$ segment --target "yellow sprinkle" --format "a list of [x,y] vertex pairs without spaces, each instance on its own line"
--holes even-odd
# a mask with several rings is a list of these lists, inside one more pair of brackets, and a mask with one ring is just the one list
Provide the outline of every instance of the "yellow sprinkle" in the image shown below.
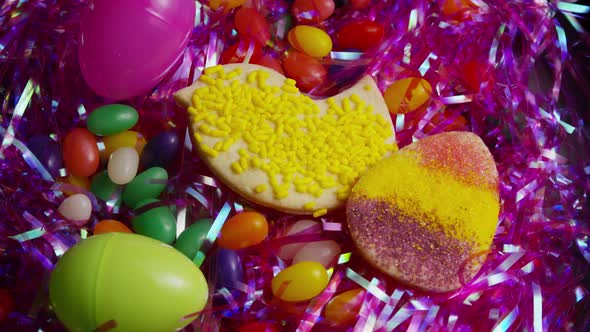
[[284,85],[280,88],[285,92],[295,94],[299,92],[299,89],[293,86],[289,85]]
[[224,71],[223,66],[219,65],[214,65],[216,66],[209,67],[204,70],[205,74],[206,75],[211,76],[216,73]]
[[247,83],[252,84],[254,84],[256,82],[258,73],[257,71],[252,71],[254,72],[249,73],[247,77]]
[[208,146],[204,144],[200,144],[199,146],[202,151],[207,155],[214,158],[215,156],[216,158],[219,152],[214,150]]
[[315,201],[312,201],[305,203],[303,206],[304,209],[307,210],[313,210],[314,206],[315,208],[316,203]]
[[316,218],[324,215],[327,214],[327,209],[323,208],[325,209],[322,209],[318,210],[313,213],[313,217],[315,217]]
[[254,190],[257,193],[262,193],[266,191],[267,189],[267,185],[265,184],[261,184],[257,186],[256,186]]
[[372,87],[369,85],[365,85],[364,88],[364,90],[368,91],[372,90]]
[[200,76],[200,81],[201,81],[209,85],[214,85],[215,83],[215,79],[214,79],[209,76],[205,74]]
[[235,162],[231,164],[231,169],[237,174],[241,174],[243,172],[243,168],[241,166],[239,162]]

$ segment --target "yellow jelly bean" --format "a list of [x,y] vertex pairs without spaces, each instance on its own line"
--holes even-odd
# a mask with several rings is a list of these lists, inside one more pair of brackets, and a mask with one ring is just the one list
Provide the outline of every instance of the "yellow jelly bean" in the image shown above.
[[118,134],[107,136],[103,138],[103,144],[105,145],[105,149],[100,151],[101,158],[108,159],[111,154],[116,150],[122,147],[130,147],[135,149],[140,156],[146,144],[146,139],[139,133],[135,131],[125,131]]
[[328,34],[322,30],[315,27],[304,25],[298,25],[289,31],[288,36],[288,41],[294,48],[307,54],[313,57],[323,57],[329,54],[332,49],[332,41]]
[[326,269],[319,262],[305,261],[293,265],[283,270],[272,279],[272,289],[273,295],[286,302],[297,302],[309,300],[322,292],[326,287],[329,280]]
[[415,77],[409,77],[397,81],[390,85],[385,91],[384,98],[390,112],[394,114],[405,114],[415,110],[426,103],[431,98],[432,88],[428,81],[424,79]]

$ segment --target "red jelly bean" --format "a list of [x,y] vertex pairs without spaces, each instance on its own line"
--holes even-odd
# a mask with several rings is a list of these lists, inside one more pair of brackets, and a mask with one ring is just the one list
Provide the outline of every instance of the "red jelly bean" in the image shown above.
[[10,313],[14,310],[14,300],[12,296],[8,290],[4,289],[0,289],[0,322],[6,319]]
[[317,86],[323,82],[327,76],[327,72],[323,65],[319,61],[312,57],[303,53],[292,50],[290,50],[283,64],[287,76],[295,80],[299,89],[306,92]]
[[244,37],[251,37],[263,45],[266,45],[270,40],[269,26],[266,20],[259,12],[252,8],[241,7],[237,12],[234,19],[235,27],[239,34]]
[[95,173],[98,168],[100,159],[97,145],[97,141],[94,135],[86,129],[81,128],[77,128],[68,133],[63,142],[63,157],[66,167],[70,173],[76,176],[86,177]]
[[256,63],[260,60],[261,54],[261,45],[256,41],[252,39],[247,38],[241,40],[237,43],[231,46],[221,53],[221,63],[225,64],[232,63],[243,63],[249,53],[250,55],[250,59],[249,63]]
[[337,46],[341,49],[357,49],[363,51],[379,46],[384,36],[384,27],[378,23],[365,20],[361,21],[355,22],[346,25],[337,33],[336,40]]
[[489,67],[486,63],[475,61],[477,60],[470,60],[463,65],[462,70],[462,82],[467,89],[471,92],[476,92],[480,90],[482,83],[486,80],[490,81],[491,77]]
[[372,0],[352,0],[350,1],[352,8],[359,9],[363,8],[370,4],[370,1]]
[[237,331],[238,332],[275,332],[277,331],[273,324],[269,322],[248,322],[250,323],[246,323],[240,327]]
[[328,18],[333,14],[335,9],[335,5],[334,0],[295,0],[291,8],[292,13],[298,23],[303,24],[313,24],[318,23]]
[[284,72],[281,65],[279,61],[273,57],[269,55],[264,55],[256,64],[272,69],[284,75]]

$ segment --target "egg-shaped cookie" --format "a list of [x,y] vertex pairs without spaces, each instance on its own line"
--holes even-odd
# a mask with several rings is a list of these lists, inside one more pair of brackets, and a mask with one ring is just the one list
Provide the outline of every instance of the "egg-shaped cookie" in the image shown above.
[[476,134],[465,132],[448,132],[425,138],[404,148],[378,163],[366,172],[353,188],[347,204],[347,220],[351,236],[362,255],[374,266],[393,277],[413,286],[429,291],[442,292],[455,290],[471,280],[479,270],[491,245],[496,229],[499,211],[498,174],[492,155],[481,139]]
[[176,102],[189,110],[193,140],[199,154],[218,178],[243,197],[258,204],[294,214],[321,214],[344,205],[353,184],[369,167],[397,150],[392,122],[383,98],[373,79],[367,75],[354,86],[329,99],[315,100],[299,91],[294,80],[286,78],[278,72],[253,64],[231,64],[207,68],[197,82],[175,94]]

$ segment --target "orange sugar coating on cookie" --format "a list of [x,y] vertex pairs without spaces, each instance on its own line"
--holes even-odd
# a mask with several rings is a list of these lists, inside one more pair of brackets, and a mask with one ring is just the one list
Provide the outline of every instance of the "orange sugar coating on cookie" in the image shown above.
[[[393,204],[402,213],[417,220],[421,227],[431,228],[434,233],[441,228],[445,235],[459,240],[474,243],[475,250],[488,250],[495,232],[499,210],[497,192],[484,188],[465,184],[443,169],[434,169],[422,166],[421,155],[412,149],[404,149],[385,159],[376,165],[360,179],[353,189],[351,199],[375,199]],[[436,227],[426,219],[419,216],[429,215],[431,219],[436,220]]]
[[[323,113],[314,100],[300,93],[292,79],[286,79],[281,87],[267,85],[269,73],[264,70],[250,71],[244,82],[240,78],[241,72],[239,67],[227,73],[222,66],[207,68],[199,80],[207,85],[194,90],[192,105],[188,110],[193,124],[195,140],[199,145],[200,150],[210,158],[216,158],[229,150],[239,139],[247,145],[238,151],[239,159],[231,164],[231,170],[238,175],[250,169],[259,169],[267,175],[268,181],[254,186],[253,193],[261,193],[271,189],[276,199],[286,198],[291,188],[300,193],[306,193],[317,198],[328,188],[335,188],[338,199],[346,199],[354,182],[367,169],[397,147],[386,142],[393,134],[390,122],[373,112],[373,107],[354,94],[337,102],[333,99],[327,99],[328,109]],[[315,201],[304,202],[302,207],[311,211],[315,209]],[[201,138],[205,135],[216,139],[213,144],[205,144]]]
[[[420,153],[420,164],[428,168],[445,172],[457,180],[466,184],[496,191],[498,184],[498,172],[493,162],[493,158],[490,152],[477,135],[467,132],[450,132],[446,133],[442,133],[437,137],[433,136],[427,137],[406,148],[408,150],[413,150]],[[459,168],[455,165],[461,165]]]

